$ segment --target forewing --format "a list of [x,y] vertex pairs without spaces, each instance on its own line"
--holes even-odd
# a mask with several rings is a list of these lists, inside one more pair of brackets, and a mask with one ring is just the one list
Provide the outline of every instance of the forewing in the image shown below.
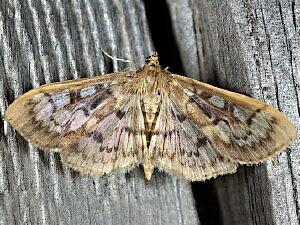
[[176,102],[180,98],[180,104],[187,117],[191,118],[201,130],[207,138],[215,150],[224,157],[236,162],[244,164],[253,164],[261,162],[272,157],[290,144],[296,137],[296,129],[284,115],[272,107],[262,102],[246,96],[214,87],[204,83],[177,75],[172,75],[172,86],[174,90],[172,97]]
[[[137,162],[137,157],[128,157],[126,162],[118,160],[119,155],[124,153],[124,159],[129,155],[133,156],[133,148],[136,152],[136,146],[143,142],[139,138],[131,148],[124,151],[125,139],[132,140],[132,135],[128,131],[129,128],[133,130],[135,129],[134,125],[128,121],[135,116],[140,119],[136,114],[137,108],[133,114],[133,99],[130,94],[131,88],[131,78],[124,73],[115,73],[98,77],[58,83],[48,84],[32,90],[23,95],[10,105],[5,114],[6,118],[21,135],[31,143],[39,147],[43,150],[50,149],[55,149],[62,153],[62,160],[74,168],[92,174],[102,174],[108,171],[109,173],[109,168],[98,169],[99,163],[106,164],[111,163],[113,167],[129,167]],[[118,140],[118,144],[114,144],[114,137]],[[121,166],[122,162],[127,165]]]
[[198,180],[205,180],[218,175],[236,172],[236,164],[223,157],[215,150],[213,145],[197,124],[185,115],[183,111],[181,111],[180,106],[166,96],[162,98],[159,115],[156,124],[155,129],[150,142],[149,151],[154,153],[153,154],[158,167],[164,170],[175,173],[193,181]]

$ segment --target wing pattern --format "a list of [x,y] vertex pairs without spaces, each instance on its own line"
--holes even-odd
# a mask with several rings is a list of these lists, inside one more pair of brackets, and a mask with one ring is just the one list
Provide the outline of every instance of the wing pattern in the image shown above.
[[237,165],[229,160],[224,158],[215,150],[213,145],[200,128],[177,107],[175,103],[168,98],[165,98],[162,103],[160,112],[152,138],[150,143],[149,150],[153,152],[158,167],[167,171],[177,173],[175,174],[183,176],[189,180],[204,180],[222,174],[235,172]]
[[245,164],[253,164],[261,162],[272,157],[294,140],[296,136],[296,129],[284,115],[275,109],[259,101],[249,97],[217,88],[191,79],[182,77],[177,75],[173,75],[174,87],[177,87],[176,98],[173,99],[185,99],[182,107],[187,116],[197,123],[214,147],[222,156],[227,158],[234,162]]
[[18,99],[10,106],[6,112],[6,117],[15,128],[30,142],[44,150],[49,149],[60,152],[63,162],[75,169],[93,175],[101,175],[109,172],[113,169],[130,169],[141,160],[138,149],[142,151],[145,140],[144,127],[144,123],[139,101],[137,96],[130,95],[130,77],[120,73],[115,74],[102,76],[97,78],[85,79],[77,81],[69,81],[56,84],[44,85],[25,94]]
[[292,142],[296,137],[297,130],[286,117],[277,110],[255,99],[208,85],[192,79],[172,74],[161,68],[158,61],[157,54],[153,54],[146,62],[145,66],[136,72],[122,72],[104,75],[99,77],[69,81],[41,86],[26,93],[13,102],[5,112],[5,117],[23,137],[43,150],[55,150],[59,152],[64,163],[77,170],[93,175],[101,175],[109,173],[115,170],[128,170],[143,163],[146,179],[150,179],[155,166],[159,168],[182,176],[189,180],[204,180],[222,174],[235,172],[238,164],[253,164],[261,162],[273,157]]

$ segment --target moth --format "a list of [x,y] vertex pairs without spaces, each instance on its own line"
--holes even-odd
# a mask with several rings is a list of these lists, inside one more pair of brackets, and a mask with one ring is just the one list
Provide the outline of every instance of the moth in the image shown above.
[[140,164],[144,167],[145,179],[150,180],[155,167],[168,172],[181,176],[191,181],[204,180],[224,174],[235,172],[239,164],[256,164],[272,158],[296,139],[296,129],[284,115],[272,107],[258,100],[236,93],[225,90],[185,77],[173,74],[160,66],[156,52],[145,60],[145,65],[140,69],[133,72],[118,72],[91,78],[47,84],[27,92],[12,103],[6,111],[5,116],[7,120],[26,140],[43,150],[53,150],[59,152],[63,163],[76,170],[93,176],[107,174],[118,170],[129,171]]

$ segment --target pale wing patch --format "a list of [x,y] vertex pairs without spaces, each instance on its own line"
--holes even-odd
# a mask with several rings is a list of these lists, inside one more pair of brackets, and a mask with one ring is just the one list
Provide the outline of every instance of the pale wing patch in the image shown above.
[[164,170],[176,173],[178,175],[184,176],[187,180],[204,180],[221,174],[232,173],[236,171],[236,164],[222,157],[214,148],[210,141],[199,127],[184,114],[174,102],[167,98],[163,98],[160,111],[154,132],[150,142],[149,151],[154,153],[153,154],[158,167]]
[[246,96],[220,89],[191,79],[173,75],[173,84],[176,89],[175,98],[183,100],[185,104],[181,104],[188,117],[195,121],[208,138],[217,151],[223,156],[233,161],[241,163],[250,164],[259,163],[272,157],[295,139],[296,135],[296,130],[284,115],[275,109],[259,101]]
[[49,93],[41,93],[33,97],[28,103],[33,105],[33,111],[35,114],[35,120],[42,123],[42,126],[48,126],[50,131],[54,131],[59,133],[63,133],[75,131],[82,126],[97,109],[102,107],[115,98],[115,96],[121,96],[127,94],[122,91],[120,86],[115,86],[109,83],[93,85],[80,90],[65,90],[61,92]]

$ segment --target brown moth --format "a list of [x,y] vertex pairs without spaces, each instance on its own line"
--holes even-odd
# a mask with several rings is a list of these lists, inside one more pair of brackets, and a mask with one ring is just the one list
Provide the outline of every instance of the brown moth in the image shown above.
[[63,163],[74,169],[94,176],[107,174],[116,170],[123,170],[128,171],[139,164],[143,165],[146,179],[150,180],[155,167],[184,177],[189,180],[204,180],[219,175],[236,172],[238,164],[257,164],[273,157],[296,139],[296,129],[292,124],[282,113],[262,102],[246,96],[225,90],[185,77],[173,74],[161,68],[156,52],[151,57],[147,58],[144,67],[134,72],[119,72],[96,77],[43,85],[26,93],[13,102],[8,108],[5,114],[6,118],[17,131],[28,141],[43,150],[54,150],[59,152]]

